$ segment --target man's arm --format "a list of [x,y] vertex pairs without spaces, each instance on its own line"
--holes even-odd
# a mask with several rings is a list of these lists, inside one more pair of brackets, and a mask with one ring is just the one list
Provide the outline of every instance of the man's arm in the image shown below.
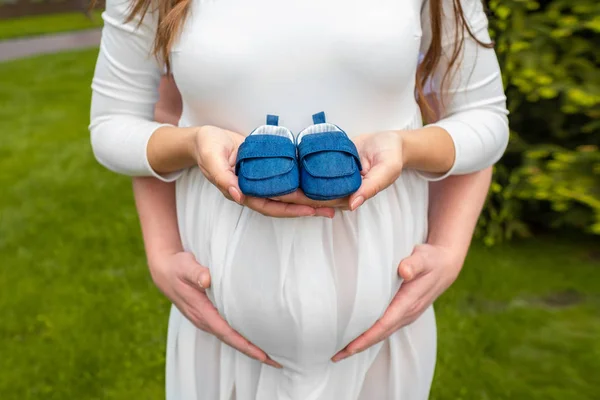
[[[233,330],[219,314],[206,295],[205,291],[210,285],[210,274],[207,268],[198,264],[193,255],[183,250],[176,217],[175,183],[166,183],[149,176],[149,178],[133,178],[133,188],[151,275],[157,287],[165,294],[187,319],[197,327],[215,336],[230,346],[249,356],[274,367],[280,368],[280,365],[273,361],[261,350]],[[181,111],[181,102],[179,93],[172,79],[163,77],[160,86],[160,100],[156,107],[155,117],[159,122],[177,125]]]
[[172,76],[166,76],[161,79],[159,87],[159,93],[160,97],[159,102],[155,108],[155,120],[161,123],[166,123],[174,125],[178,125],[179,120],[182,112],[182,101],[181,96],[177,88],[174,80]]
[[430,183],[429,208],[429,231],[427,243],[431,245],[437,245],[452,249],[458,263],[462,266],[467,253],[479,217],[486,199],[491,182],[492,174],[492,166],[481,171],[467,175],[451,176],[443,180]]
[[398,270],[404,281],[385,313],[372,327],[349,344],[331,359],[336,362],[362,351],[385,339],[399,329],[414,322],[456,279],[461,269],[469,247],[476,223],[484,203],[491,180],[492,167],[468,175],[452,176],[440,181],[430,183],[429,232],[427,243],[416,247],[410,256],[401,261]]

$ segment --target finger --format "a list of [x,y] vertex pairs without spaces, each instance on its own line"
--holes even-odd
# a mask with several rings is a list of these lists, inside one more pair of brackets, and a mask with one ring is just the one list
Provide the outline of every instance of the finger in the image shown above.
[[386,310],[383,316],[368,330],[355,339],[333,357],[332,361],[337,362],[352,355],[362,351],[383,340],[393,333],[396,329],[403,316],[408,312],[415,301],[420,297],[418,288],[415,288],[414,281],[411,288],[411,283],[403,284]]
[[277,368],[282,368],[279,364],[270,359],[261,349],[251,343],[230,327],[204,293],[194,292],[197,294],[189,293],[185,296],[182,296],[182,300],[186,306],[184,313],[188,319],[192,321],[196,327],[213,335],[228,345],[252,358]]
[[[431,289],[426,291],[421,298],[413,302],[411,306],[408,310],[400,319],[397,324],[396,330],[402,328],[411,324],[419,318],[423,313],[433,302],[437,298],[438,294],[433,294],[435,284],[430,285]],[[423,278],[423,280],[428,280],[434,281],[429,275],[427,278]]]
[[348,207],[348,198],[337,199],[328,201],[321,201],[310,199],[300,189],[287,195],[277,197],[272,200],[288,203],[306,205],[315,209],[315,216],[330,218],[335,217],[335,208]]
[[335,215],[335,209],[331,208],[318,208],[316,209],[315,210],[315,216],[325,217],[328,218],[332,219]]
[[208,308],[204,314],[207,324],[214,335],[231,347],[243,353],[249,357],[277,368],[282,368],[281,365],[270,359],[265,352],[250,342],[233,329],[221,316],[216,308],[213,306],[212,308]]
[[[221,193],[229,200],[231,200],[241,204],[243,203],[244,197],[239,188],[236,181],[235,186],[231,186],[228,188],[226,188],[227,184],[222,185],[226,187],[221,187],[217,184],[215,179],[211,172],[202,166],[198,165],[202,173]],[[221,178],[221,183],[223,180]]]
[[229,169],[220,169],[215,172],[212,172],[212,182],[225,196],[239,204],[243,204],[243,196],[238,186],[238,179],[233,170]]
[[184,315],[198,328],[207,332],[215,336],[225,343],[250,357],[280,369],[280,365],[269,358],[266,353],[245,339],[226,322],[204,292],[192,291],[183,291],[179,292],[179,297],[185,306],[183,310]]
[[264,363],[271,366],[275,368],[282,369],[283,367],[282,365],[273,360],[267,356],[267,360],[264,361]]
[[309,206],[315,210],[315,216],[330,218],[333,218],[335,214],[335,207],[339,205],[344,204],[342,200],[334,200],[325,202],[313,200],[307,197],[300,189],[296,191],[286,195],[272,198],[271,200],[284,203],[303,205]]
[[[219,144],[216,148],[220,148],[222,150],[215,150],[215,146],[208,146],[202,150],[200,158],[203,162],[198,164],[201,171],[211,183],[212,183],[222,192],[225,197],[242,205],[243,197],[238,185],[238,179],[234,171],[235,159],[239,145],[233,140],[230,145],[223,146],[223,144]],[[229,133],[229,137],[234,138],[241,135],[236,135],[226,130],[225,133]]]
[[285,203],[263,198],[249,197],[249,196],[245,198],[244,204],[248,207],[264,215],[272,217],[283,218],[289,218],[307,216],[314,216],[317,211],[313,208],[308,206],[295,204]]
[[401,261],[398,267],[398,273],[405,281],[409,281],[413,280],[426,273],[430,271],[431,267],[427,262],[427,257],[426,253],[422,250],[420,246],[416,246],[411,255]]
[[186,264],[182,267],[181,276],[186,283],[191,286],[199,290],[203,290],[209,288],[211,284],[211,278],[209,269],[200,265],[194,261],[193,263]]
[[337,199],[325,201],[314,200],[307,197],[301,190],[297,190],[294,192],[286,195],[273,198],[275,200],[280,202],[297,204],[302,205],[306,205],[315,208],[330,208],[343,206],[348,204],[348,199]]
[[389,186],[396,180],[400,169],[394,165],[390,165],[385,163],[380,163],[373,166],[367,174],[363,178],[362,183],[357,192],[350,196],[350,209],[355,210],[363,204],[367,200],[377,195],[380,191]]
[[339,352],[332,358],[332,362],[338,362],[359,352],[377,343],[385,338],[385,334],[388,330],[388,327],[379,319],[371,328],[352,341],[352,342]]
[[423,274],[418,278],[416,278],[412,281],[404,283],[399,291],[399,293],[403,291],[407,293],[407,297],[411,299],[407,304],[408,306],[403,314],[399,316],[396,322],[398,329],[411,323],[427,309],[442,291],[439,286],[439,279],[433,274]]
[[231,152],[230,152],[228,161],[229,161],[229,166],[234,167],[236,163],[238,151],[240,146],[244,141],[245,140],[245,136],[235,133],[236,132],[226,131],[228,132],[233,143],[233,147]]
[[371,169],[371,158],[368,153],[363,146],[364,140],[370,136],[369,134],[364,134],[366,135],[361,135],[352,139],[359,153],[361,164],[361,172],[360,170],[362,176],[366,175]]

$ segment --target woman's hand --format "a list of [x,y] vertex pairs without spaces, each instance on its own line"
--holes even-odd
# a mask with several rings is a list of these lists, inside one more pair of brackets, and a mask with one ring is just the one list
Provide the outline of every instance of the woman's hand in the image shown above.
[[193,154],[199,168],[206,178],[222,192],[225,197],[240,204],[243,202],[243,197],[237,182],[237,177],[234,171],[238,148],[244,140],[243,136],[234,132],[212,126],[205,126],[198,129],[195,135]]
[[195,138],[193,154],[200,169],[207,179],[217,187],[223,194],[227,198],[267,216],[283,218],[309,216],[319,216],[332,217],[334,210],[326,207],[316,207],[309,204],[289,202],[284,201],[282,196],[281,201],[252,197],[243,195],[238,185],[238,179],[235,173],[235,166],[238,148],[244,140],[244,136],[234,132],[212,126],[205,126],[198,129]]
[[349,210],[349,197],[331,200],[314,200],[307,197],[300,188],[294,192],[283,196],[278,197],[271,199],[280,202],[294,204],[304,205],[312,207],[317,211],[317,215],[326,217],[333,218],[336,209],[339,210]]
[[355,210],[367,200],[389,186],[400,176],[404,163],[404,158],[401,132],[388,131],[358,136],[353,140],[361,157],[363,181],[358,191],[348,197],[329,201],[318,201],[309,199],[300,190],[288,195],[282,196],[274,199],[284,203],[306,205],[318,209],[322,207],[345,210]]
[[449,248],[437,245],[424,244],[415,247],[412,255],[401,261],[397,272],[405,280],[384,314],[372,327],[349,344],[331,359],[336,362],[362,351],[385,339],[401,328],[412,323],[455,281],[462,267],[463,259]]
[[349,208],[354,211],[367,200],[373,197],[378,193],[392,184],[400,175],[405,163],[405,158],[402,132],[392,131],[386,131],[384,132],[360,135],[353,140],[358,150],[361,159],[363,179],[362,183],[358,191],[351,195],[349,199]]
[[176,253],[166,253],[149,260],[150,269],[154,283],[179,310],[182,314],[198,328],[215,336],[225,343],[250,357],[277,368],[282,368],[279,364],[272,360],[260,349],[248,341],[227,324],[208,298],[204,290],[210,286],[210,277],[209,270],[197,263],[193,255],[187,252],[180,252]]
[[398,131],[386,131],[362,135],[353,139],[361,158],[363,181],[361,187],[348,198],[336,200],[332,202],[323,202],[313,201],[298,193],[280,198],[279,201],[297,204],[309,205],[313,207],[328,207],[355,210],[366,201],[388,187],[397,180],[404,168],[410,168],[429,173],[442,175],[448,172],[453,165],[455,152],[453,140],[445,129],[434,126],[419,129]]
[[361,157],[363,181],[358,191],[348,197],[327,201],[318,201],[307,198],[301,190],[272,199],[282,203],[310,206],[333,218],[334,209],[349,210],[355,210],[367,200],[392,184],[399,176],[404,165],[402,139],[402,133],[392,131],[361,135],[355,138],[354,142]]

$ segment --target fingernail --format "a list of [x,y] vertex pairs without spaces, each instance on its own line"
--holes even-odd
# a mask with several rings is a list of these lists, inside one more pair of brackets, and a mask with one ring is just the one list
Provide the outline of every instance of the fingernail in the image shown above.
[[200,275],[197,282],[198,286],[202,289],[205,289],[205,286],[203,282],[204,280],[204,275]]
[[334,217],[335,211],[326,209],[317,209],[316,212],[315,216],[330,218],[330,219]]
[[413,278],[413,271],[411,266],[406,266],[404,269],[404,279],[409,280]]
[[332,360],[334,362],[338,362],[343,360],[347,358],[353,354],[350,352],[344,352],[333,357]]
[[205,287],[208,288],[211,286],[211,279],[210,274],[206,273],[204,276]]
[[266,359],[264,363],[271,366],[275,368],[282,369],[283,367],[278,363],[270,359]]
[[364,198],[363,196],[359,196],[353,200],[350,206],[350,209],[353,211],[363,204],[364,200]]
[[228,192],[235,202],[239,204],[241,203],[241,195],[238,190],[234,187],[233,186],[228,189]]

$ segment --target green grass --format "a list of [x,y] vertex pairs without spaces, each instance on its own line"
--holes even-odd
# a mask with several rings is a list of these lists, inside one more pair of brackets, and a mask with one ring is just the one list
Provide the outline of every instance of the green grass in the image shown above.
[[[152,285],[145,266],[142,245],[130,188],[130,180],[101,169],[92,157],[87,130],[91,77],[96,52],[85,51],[0,64],[0,357],[0,398],[4,400],[53,399],[163,399],[164,348],[169,304]],[[459,281],[438,301],[439,357],[432,399],[439,400],[477,399],[590,400],[599,398],[600,382],[595,375],[600,369],[600,279],[600,261],[591,258],[591,244],[574,238],[551,238],[547,237],[489,249],[475,244]]]
[[22,37],[48,34],[89,29],[102,26],[101,11],[93,11],[91,19],[81,12],[54,14],[16,18],[14,19],[0,20],[0,41],[3,40]]

